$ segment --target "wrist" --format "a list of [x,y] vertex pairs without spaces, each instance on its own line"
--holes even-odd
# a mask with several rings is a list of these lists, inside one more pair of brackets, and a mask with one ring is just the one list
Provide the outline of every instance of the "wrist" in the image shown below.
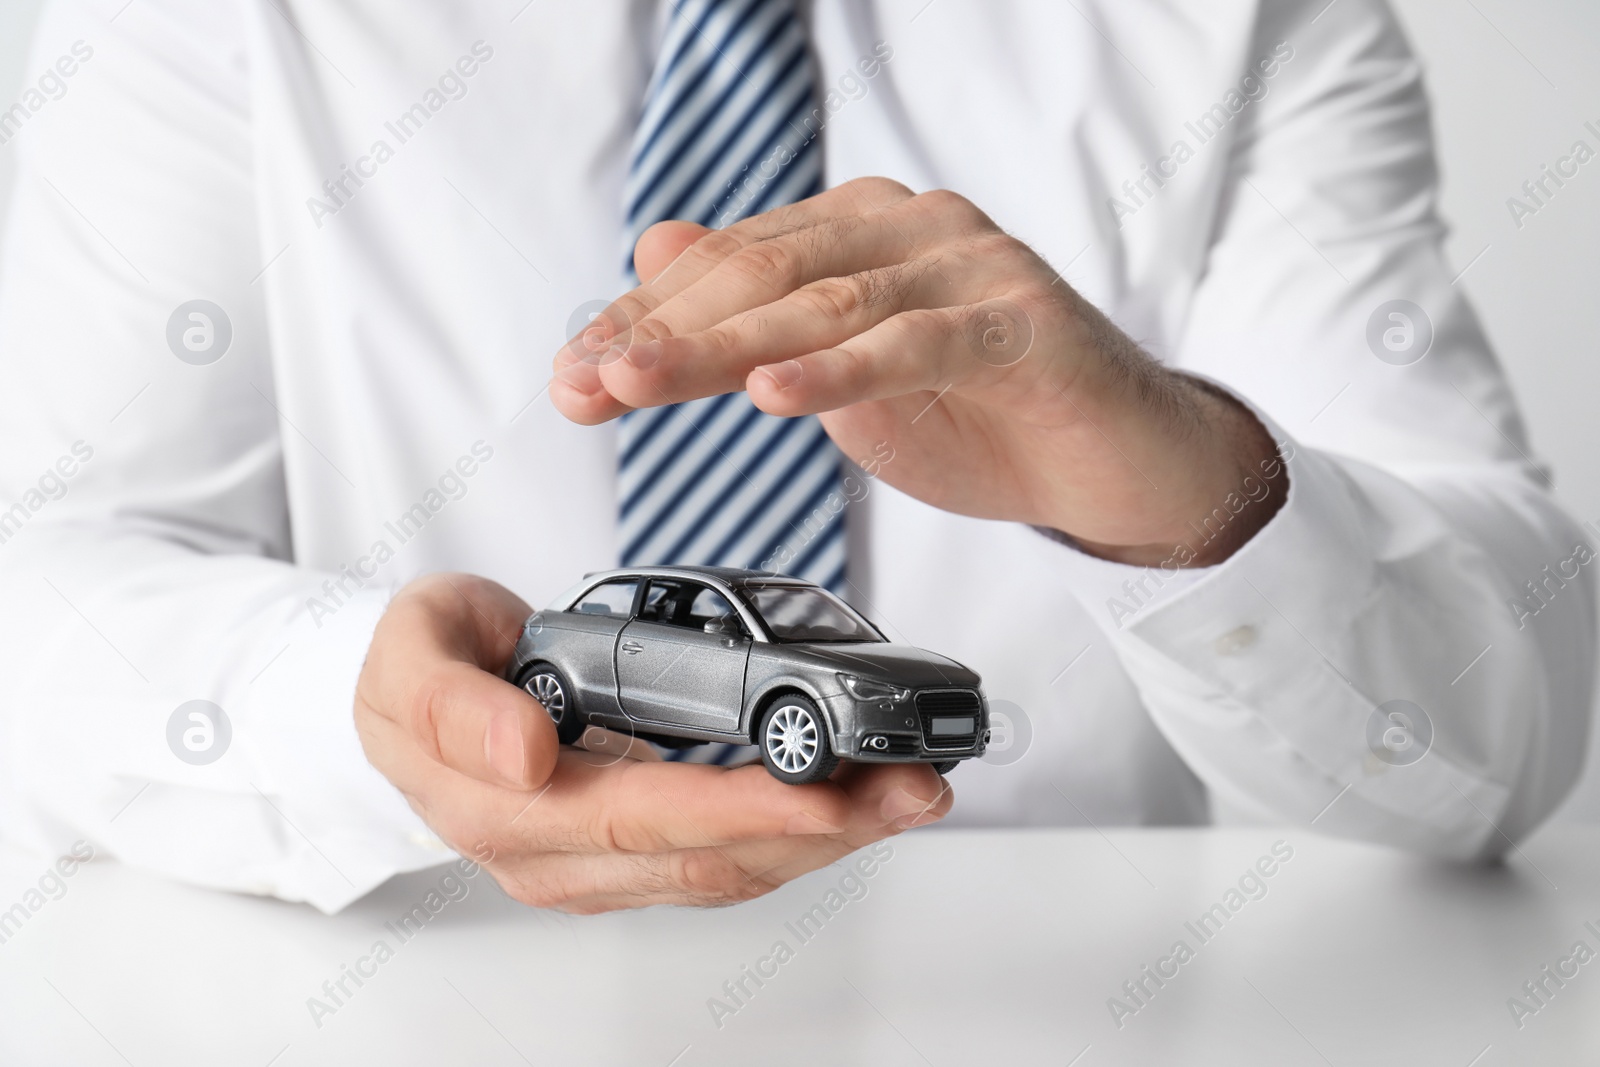
[[1132,536],[1102,540],[1069,534],[1074,543],[1093,556],[1133,566],[1200,567],[1223,563],[1259,532],[1284,504],[1288,486],[1287,466],[1271,434],[1246,406],[1209,382],[1162,369],[1162,398],[1153,406],[1146,401],[1144,419],[1156,425],[1146,428],[1147,454],[1155,458],[1145,466],[1143,502],[1122,501],[1138,508],[1139,522],[1112,523]]

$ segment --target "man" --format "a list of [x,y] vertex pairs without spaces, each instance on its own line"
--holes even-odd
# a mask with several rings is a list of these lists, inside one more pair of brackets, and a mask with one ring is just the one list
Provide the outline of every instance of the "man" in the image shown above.
[[[5,833],[42,844],[87,835],[118,857],[197,882],[340,907],[396,872],[438,862],[444,844],[481,860],[519,900],[577,911],[745,899],[887,835],[943,817],[969,824],[1203,823],[1216,803],[1299,825],[1460,859],[1496,855],[1545,817],[1577,777],[1587,728],[1595,606],[1580,531],[1551,501],[1501,374],[1441,255],[1430,138],[1418,67],[1380,0],[1211,5],[1201,14],[1150,4],[735,0],[633,5],[143,0],[49,9],[34,63],[80,54],[68,94],[28,121],[0,294],[0,499],[22,502],[0,550],[4,597]],[[969,662],[1007,718],[1006,754],[955,771],[952,790],[925,767],[845,767],[831,783],[789,788],[755,768],[697,766],[562,748],[534,698],[497,677],[524,617],[587,571],[624,561],[725,562],[731,550],[837,584],[895,637]]]

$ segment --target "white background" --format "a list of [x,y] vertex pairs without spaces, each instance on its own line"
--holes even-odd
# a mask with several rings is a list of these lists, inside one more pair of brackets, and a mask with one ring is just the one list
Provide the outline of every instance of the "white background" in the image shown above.
[[[1600,159],[1592,160],[1534,215],[1515,224],[1506,201],[1580,138],[1600,149],[1600,138],[1583,128],[1587,120],[1600,129],[1600,4],[1582,0],[1394,0],[1428,72],[1444,179],[1444,215],[1454,228],[1449,251],[1520,396],[1538,455],[1553,467],[1558,494],[1580,520],[1600,523],[1600,429],[1593,402],[1600,390],[1600,359],[1595,359],[1600,323]],[[25,52],[40,0],[0,0],[0,112],[11,106],[24,84],[38,78]],[[1600,822],[1600,737],[1591,740],[1590,771],[1559,817]],[[0,148],[0,204],[7,199],[16,149],[30,133],[25,132]]]

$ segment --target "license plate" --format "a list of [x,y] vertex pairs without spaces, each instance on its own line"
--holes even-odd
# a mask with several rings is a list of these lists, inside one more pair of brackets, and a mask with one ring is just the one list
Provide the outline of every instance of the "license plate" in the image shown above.
[[936,718],[931,720],[931,735],[936,736],[958,736],[971,734],[975,732],[975,719],[971,717],[949,718]]

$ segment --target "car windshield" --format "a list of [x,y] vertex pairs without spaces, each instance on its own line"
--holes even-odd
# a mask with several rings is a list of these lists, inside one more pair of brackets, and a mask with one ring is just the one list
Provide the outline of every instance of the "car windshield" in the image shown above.
[[817,588],[798,585],[773,584],[745,586],[744,593],[752,607],[764,621],[776,640],[787,643],[800,642],[880,642],[884,639],[869,623],[842,603]]

